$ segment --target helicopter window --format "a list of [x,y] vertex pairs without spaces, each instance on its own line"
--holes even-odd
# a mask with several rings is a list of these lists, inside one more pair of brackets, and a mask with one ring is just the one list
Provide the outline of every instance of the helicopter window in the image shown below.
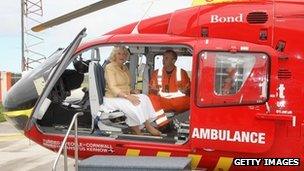
[[[135,87],[133,88],[140,90],[143,92],[148,92],[144,89],[147,89],[144,83],[142,82],[147,82],[150,80],[146,80],[148,76],[147,77],[148,72],[146,72],[147,66],[147,58],[146,56],[142,54],[138,54],[137,56],[138,60],[136,65],[135,68],[135,72],[131,73],[133,74],[135,78],[133,80],[134,84],[135,85],[131,87]],[[131,59],[130,60],[131,62]]]
[[91,58],[95,56],[95,52],[94,49],[90,49],[85,51],[84,51],[78,55],[78,56],[82,58],[82,60],[87,61],[85,60],[90,60]]
[[[191,79],[192,63],[192,56],[179,56],[178,54],[178,57],[175,63],[175,66],[184,69],[187,73],[190,79]],[[154,70],[156,70],[163,67],[163,62],[162,64],[163,57],[162,55],[158,55],[156,56],[155,57]]]
[[267,98],[268,74],[268,55],[261,53],[239,53],[217,52],[204,52],[200,54],[200,60],[198,76],[199,79],[197,88],[198,94],[197,102],[199,106],[212,106],[246,104],[264,103]]
[[219,55],[219,56],[216,57],[215,86],[214,88],[217,95],[225,95],[236,94],[244,84],[253,68],[253,66],[255,62],[255,57],[253,56],[236,57],[233,56],[229,57]]
[[[190,72],[192,67],[192,56],[178,56],[178,57],[175,64],[176,66],[181,68],[185,70]],[[163,62],[162,64],[163,57],[162,55],[158,55],[156,56],[155,57],[154,70],[156,70],[163,67]]]
[[94,48],[99,50],[95,52],[97,56],[100,56],[96,59],[98,59],[100,64],[103,65],[104,61],[107,60],[110,55],[111,52],[114,46],[101,46],[103,47]]

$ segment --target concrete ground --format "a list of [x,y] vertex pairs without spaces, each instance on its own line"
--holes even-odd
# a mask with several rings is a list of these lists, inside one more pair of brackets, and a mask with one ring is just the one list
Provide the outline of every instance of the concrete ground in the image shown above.
[[[46,171],[51,170],[54,161],[56,157],[56,153],[53,152],[31,141],[24,136],[19,132],[12,126],[7,122],[2,122],[0,125],[0,170],[3,171],[42,171],[40,170]],[[68,170],[74,170],[74,159],[68,159]],[[63,155],[58,163],[57,170],[63,170]]]

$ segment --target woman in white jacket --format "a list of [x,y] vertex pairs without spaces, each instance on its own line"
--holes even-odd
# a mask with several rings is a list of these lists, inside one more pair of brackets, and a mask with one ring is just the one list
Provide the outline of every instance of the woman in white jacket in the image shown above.
[[120,110],[125,113],[127,118],[126,122],[132,129],[136,134],[141,134],[141,126],[144,125],[149,133],[158,136],[162,133],[152,126],[151,123],[157,116],[150,100],[149,97],[143,94],[139,94],[139,90],[131,90],[131,85],[130,87],[131,79],[130,74],[128,68],[124,64],[129,56],[130,55],[128,49],[124,47],[114,47],[114,48],[110,56],[110,62],[105,68],[106,90],[104,101],[104,105],[108,108],[114,110]]

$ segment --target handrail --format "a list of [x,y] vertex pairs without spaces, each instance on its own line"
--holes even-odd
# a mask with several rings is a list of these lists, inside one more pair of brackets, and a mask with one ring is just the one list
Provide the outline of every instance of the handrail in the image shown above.
[[78,171],[78,132],[77,134],[78,130],[77,117],[83,115],[83,112],[77,112],[73,117],[73,118],[70,124],[67,132],[62,143],[58,152],[57,151],[57,156],[52,168],[52,171],[56,171],[56,167],[58,163],[59,159],[63,149],[64,149],[64,170],[66,171],[68,170],[67,163],[67,149],[66,142],[67,140],[73,125],[74,123],[75,135],[75,143],[74,150],[75,166],[75,170]]

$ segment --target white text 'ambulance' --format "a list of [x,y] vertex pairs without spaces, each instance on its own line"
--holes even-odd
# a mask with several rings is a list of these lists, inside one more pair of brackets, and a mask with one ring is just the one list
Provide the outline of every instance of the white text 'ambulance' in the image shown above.
[[213,129],[207,128],[194,128],[192,132],[192,138],[200,139],[213,140],[225,141],[234,142],[248,143],[261,144],[265,144],[265,133],[259,132],[236,131],[224,130]]

